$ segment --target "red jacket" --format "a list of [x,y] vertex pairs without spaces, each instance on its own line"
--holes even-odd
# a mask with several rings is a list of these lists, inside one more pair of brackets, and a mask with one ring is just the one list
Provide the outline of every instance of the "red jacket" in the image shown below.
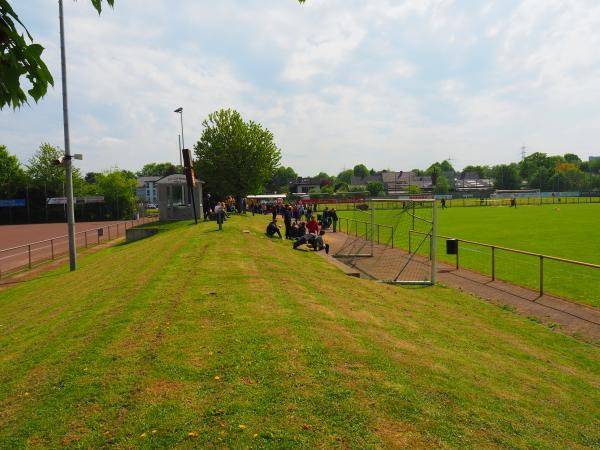
[[318,222],[312,220],[308,222],[306,226],[309,232],[312,233],[318,233],[319,229],[319,227]]

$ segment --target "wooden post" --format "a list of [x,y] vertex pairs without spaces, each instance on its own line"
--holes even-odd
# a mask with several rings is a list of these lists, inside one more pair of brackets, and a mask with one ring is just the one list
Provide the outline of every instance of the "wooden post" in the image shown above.
[[495,281],[495,247],[492,246],[491,248],[492,250],[492,281]]

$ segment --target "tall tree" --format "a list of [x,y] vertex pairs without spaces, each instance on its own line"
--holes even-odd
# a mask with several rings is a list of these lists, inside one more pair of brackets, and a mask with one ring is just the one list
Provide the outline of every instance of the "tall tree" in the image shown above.
[[178,173],[182,173],[182,169],[181,166],[175,165],[169,162],[163,163],[151,163],[145,164],[141,170],[137,172],[137,176],[160,176],[162,177]]
[[495,182],[495,187],[499,189],[503,189],[512,190],[521,188],[521,184],[522,180],[519,174],[517,164],[513,163],[508,165],[504,164],[498,165],[493,167],[493,171]]
[[226,195],[235,195],[238,199],[248,194],[262,192],[278,166],[281,158],[281,153],[274,141],[273,133],[253,121],[245,122],[237,111],[229,109],[222,109],[210,114],[203,124],[203,131],[200,139],[195,146],[195,154],[197,159],[195,163],[197,175],[207,183],[206,191],[221,198]]
[[288,167],[280,166],[275,171],[272,177],[269,181],[267,185],[267,190],[271,192],[275,192],[280,193],[287,192],[288,187],[289,183],[294,181],[298,178],[298,174],[294,170],[292,167]]
[[356,178],[357,177],[363,178],[368,176],[370,172],[368,168],[363,164],[359,164],[353,167],[353,174]]
[[111,218],[115,219],[130,218],[133,212],[135,204],[136,180],[134,176],[130,172],[117,170],[96,174],[96,184],[98,193],[104,196],[107,209]]
[[10,199],[16,192],[22,188],[25,181],[26,175],[25,173],[21,168],[17,157],[9,153],[6,146],[0,145],[0,199]]
[[434,193],[437,194],[447,194],[449,191],[449,182],[447,178],[445,176],[441,175],[437,179],[434,189]]
[[343,182],[350,186],[351,183],[351,179],[353,175],[353,171],[352,169],[348,169],[339,173],[336,178],[338,182]]

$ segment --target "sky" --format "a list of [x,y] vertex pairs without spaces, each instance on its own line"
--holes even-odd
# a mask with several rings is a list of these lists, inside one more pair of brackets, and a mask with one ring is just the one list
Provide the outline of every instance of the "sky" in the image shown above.
[[[376,169],[405,170],[428,167],[431,163],[449,158],[456,169],[471,164],[494,164],[518,161],[522,152],[577,153],[583,160],[600,152],[600,3],[595,0],[309,0],[302,6],[294,0],[235,0],[201,1],[118,0],[99,17],[88,0],[65,1],[65,16],[72,153],[82,153],[85,160],[76,162],[83,172],[120,168],[136,171],[148,162],[178,161],[179,115],[172,111],[182,106],[185,146],[192,147],[202,134],[202,123],[209,113],[222,108],[232,108],[271,131],[282,153],[282,163],[307,177],[323,170],[333,175],[360,162]],[[56,0],[12,0],[13,6],[36,40],[46,48],[43,55],[55,79],[55,86],[43,100],[17,110],[0,110],[0,141],[25,164],[43,141],[63,147],[58,9]]]

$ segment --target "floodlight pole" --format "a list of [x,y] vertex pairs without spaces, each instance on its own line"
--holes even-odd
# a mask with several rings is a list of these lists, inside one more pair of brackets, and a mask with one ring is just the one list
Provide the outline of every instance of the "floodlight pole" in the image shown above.
[[70,271],[76,270],[76,251],[74,229],[75,222],[74,213],[72,167],[72,162],[70,148],[70,135],[69,130],[68,107],[67,81],[64,26],[63,1],[59,0],[60,43],[61,47],[62,94],[63,106],[63,118],[64,132],[65,154],[64,162],[66,178],[66,186],[67,222],[69,247]]

